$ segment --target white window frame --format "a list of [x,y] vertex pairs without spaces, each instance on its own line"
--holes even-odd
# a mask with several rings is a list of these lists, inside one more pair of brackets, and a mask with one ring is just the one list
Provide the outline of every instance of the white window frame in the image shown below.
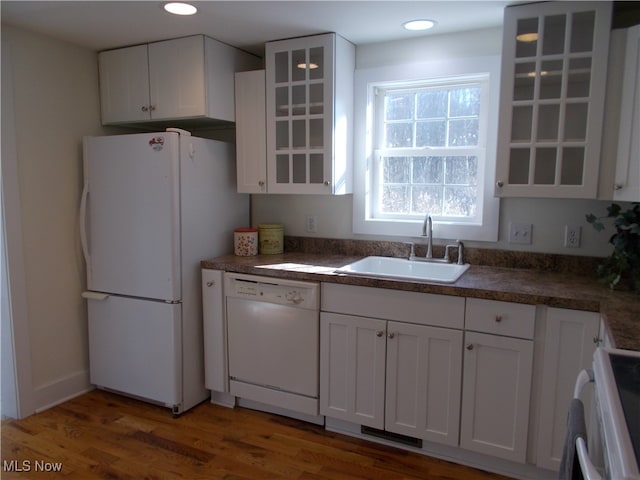
[[374,216],[372,197],[375,193],[373,169],[377,167],[376,156],[374,113],[376,99],[375,90],[382,85],[396,83],[409,85],[427,81],[435,84],[439,82],[450,83],[450,80],[483,79],[487,89],[482,99],[481,115],[485,115],[486,132],[484,150],[484,168],[478,171],[478,187],[482,192],[482,201],[477,206],[477,214],[475,219],[434,218],[433,238],[484,241],[498,241],[499,200],[494,194],[494,187],[497,134],[497,123],[499,100],[500,56],[487,56],[405,65],[356,70],[355,83],[355,137],[353,223],[354,234],[420,237],[423,218],[389,218]]

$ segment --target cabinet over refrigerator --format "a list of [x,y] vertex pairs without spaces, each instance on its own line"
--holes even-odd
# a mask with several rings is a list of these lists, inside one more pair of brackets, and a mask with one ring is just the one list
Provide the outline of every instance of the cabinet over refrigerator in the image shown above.
[[161,132],[84,138],[84,187],[81,200],[80,219],[81,242],[87,268],[87,291],[82,294],[88,301],[90,380],[96,386],[169,407],[177,415],[206,399],[209,394],[204,386],[202,323],[199,262],[203,259],[232,252],[233,228],[249,223],[249,197],[235,193],[235,152],[231,144],[194,137],[182,130],[169,129]]

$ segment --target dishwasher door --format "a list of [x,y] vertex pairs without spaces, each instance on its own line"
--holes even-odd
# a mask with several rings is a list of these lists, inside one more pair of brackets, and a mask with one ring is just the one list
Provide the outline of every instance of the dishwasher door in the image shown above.
[[306,309],[292,306],[239,298],[227,297],[229,375],[232,380],[306,396],[317,398],[319,387],[319,312],[315,309]]

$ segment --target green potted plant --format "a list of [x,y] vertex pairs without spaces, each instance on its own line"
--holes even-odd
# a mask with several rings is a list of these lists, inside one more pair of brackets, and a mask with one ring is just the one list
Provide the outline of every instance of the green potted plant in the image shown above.
[[607,209],[607,216],[597,217],[592,214],[586,215],[586,221],[591,224],[598,231],[604,230],[604,224],[599,220],[611,217],[616,231],[611,237],[609,241],[614,247],[613,253],[596,270],[601,282],[605,283],[612,289],[619,285],[621,281],[626,281],[631,290],[640,294],[640,202],[633,202],[629,208],[625,210],[618,204],[611,204]]

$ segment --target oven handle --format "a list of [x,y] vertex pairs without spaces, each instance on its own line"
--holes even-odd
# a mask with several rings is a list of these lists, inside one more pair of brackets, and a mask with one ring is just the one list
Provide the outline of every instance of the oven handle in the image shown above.
[[[587,480],[602,480],[602,477],[592,463],[588,455],[587,446],[584,438],[578,437],[576,440],[576,451],[583,476]],[[594,375],[592,369],[582,369],[578,375],[574,390],[574,399],[580,400],[581,393],[585,385],[594,381]]]

